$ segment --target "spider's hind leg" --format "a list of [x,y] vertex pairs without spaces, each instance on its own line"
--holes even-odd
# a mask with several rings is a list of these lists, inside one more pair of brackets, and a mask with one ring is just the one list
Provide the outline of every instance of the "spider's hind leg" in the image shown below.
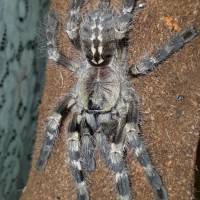
[[91,134],[92,130],[90,129],[88,124],[87,124],[85,119],[82,119],[81,124],[81,143],[81,154],[83,165],[85,171],[89,171],[89,172],[94,170],[96,165],[95,160],[94,149],[95,151],[93,136]]
[[167,192],[164,185],[163,184],[161,179],[157,172],[155,170],[151,162],[151,160],[148,152],[146,148],[144,143],[138,133],[139,133],[139,130],[137,126],[134,125],[136,124],[131,123],[127,123],[126,128],[127,138],[127,142],[130,148],[132,148],[135,152],[137,159],[140,164],[145,172],[148,180],[158,200],[167,200]]
[[131,192],[131,188],[130,181],[128,173],[128,171],[126,168],[126,164],[124,158],[124,144],[123,140],[118,143],[113,142],[111,145],[110,157],[111,163],[110,161],[110,166],[111,170],[115,173],[115,177],[117,190],[119,194],[120,198],[120,200],[130,200],[132,195]]
[[48,119],[46,123],[45,135],[43,141],[39,157],[37,161],[36,168],[39,170],[43,170],[45,167],[47,163],[48,159],[50,155],[54,144],[58,135],[59,131],[59,127],[61,120],[63,114],[66,109],[70,109],[75,103],[75,99],[73,97],[69,96],[60,104],[60,105],[55,108],[54,112]]
[[117,130],[118,125],[118,121],[116,119],[112,119],[110,112],[109,114],[100,114],[97,119],[98,124],[98,128],[95,133],[96,146],[97,146],[100,153],[104,161],[105,165],[109,168],[111,163],[110,156],[111,147],[110,142],[110,137],[112,137],[112,134],[116,132]]
[[133,96],[133,100],[127,102],[127,106],[128,112],[126,120],[126,124],[124,128],[125,138],[126,143],[128,147],[134,150],[138,161],[142,167],[146,174],[148,180],[158,200],[167,200],[167,193],[165,187],[162,182],[161,178],[155,170],[151,162],[151,159],[147,150],[144,143],[139,135],[139,129],[137,124],[138,122],[138,117],[137,104],[135,100],[134,93]]
[[[113,120],[107,123],[102,123],[99,128],[96,134],[96,139],[102,156],[107,167],[114,172],[116,183],[116,188],[121,200],[130,200],[131,198],[131,190],[129,178],[124,158],[124,138],[122,137],[122,133],[125,120],[125,116],[115,120]],[[112,143],[109,142],[108,139],[110,136],[114,136],[109,139],[112,140]]]
[[69,126],[68,137],[68,152],[72,170],[73,177],[76,184],[76,185],[78,200],[89,200],[89,192],[87,188],[85,177],[82,167],[81,162],[81,152],[80,145],[81,147],[80,140],[81,128],[79,119],[80,115],[74,112],[73,117]]
[[115,133],[113,140],[111,144],[110,158],[111,162],[110,166],[112,171],[115,173],[116,184],[118,192],[120,196],[120,200],[130,200],[132,195],[131,192],[131,188],[130,181],[127,169],[126,170],[126,165],[124,155],[125,148],[126,148],[123,131],[126,120],[126,116],[123,114],[119,117],[118,122],[118,126]]

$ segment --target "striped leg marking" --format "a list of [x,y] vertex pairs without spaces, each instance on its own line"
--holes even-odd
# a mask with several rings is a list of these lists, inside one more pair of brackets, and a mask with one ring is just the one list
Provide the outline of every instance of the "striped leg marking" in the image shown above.
[[116,187],[120,197],[120,200],[130,200],[131,198],[131,190],[129,178],[126,168],[124,159],[123,154],[123,145],[122,143],[116,144],[112,143],[111,146],[111,164],[111,169],[115,174],[116,183]]
[[72,61],[71,59],[64,56],[58,52],[56,41],[56,33],[58,22],[57,17],[57,13],[54,11],[50,11],[48,17],[48,21],[46,30],[47,42],[47,50],[49,58],[50,59],[51,59],[72,71],[76,71],[78,67],[78,64]]
[[81,139],[82,144],[81,147],[81,157],[83,162],[83,166],[85,171],[92,171],[94,170],[96,165],[95,160],[94,150],[95,150],[93,138],[91,134],[91,132],[88,127],[88,125],[85,120],[86,119],[82,119],[81,126],[81,131],[80,131],[82,136]]
[[116,16],[115,24],[116,22],[115,31],[115,38],[120,41],[121,40],[125,37],[128,31],[131,24],[132,18],[133,18],[133,14],[132,14],[135,3],[135,1],[133,0],[125,0],[123,4],[123,8],[121,13]]
[[135,0],[124,0],[123,5],[123,12],[126,13],[131,13],[135,5]]
[[[117,117],[116,119],[114,118],[108,122],[104,123],[100,123],[99,127],[96,133],[95,134],[97,144],[100,152],[107,167],[114,173],[116,181],[116,188],[121,200],[130,200],[131,198],[131,190],[129,178],[124,159],[124,144],[123,129],[125,122],[126,117],[123,114],[123,117]],[[114,115],[114,112],[112,117],[115,117],[116,113]],[[112,142],[109,141],[112,140]]]
[[79,13],[84,1],[82,0],[76,0],[72,1],[71,9],[67,24],[66,25],[66,31],[70,39],[74,45],[77,50],[80,50],[81,48],[80,39],[79,30],[80,20],[81,22]]
[[192,27],[189,28],[181,32],[172,38],[170,42],[159,49],[158,50],[155,54],[149,57],[147,57],[143,59],[135,66],[131,69],[131,73],[134,75],[142,74],[146,74],[149,70],[151,70],[156,66],[165,60],[172,54],[180,49],[187,43],[191,41],[197,34],[196,30]]
[[[111,159],[110,155],[111,149],[111,145],[108,139],[112,134],[116,132],[118,123],[116,120],[113,120],[108,123],[103,122],[100,122],[99,127],[95,134],[96,143],[99,151],[107,167],[110,168],[111,161],[109,160]],[[101,121],[100,118],[98,119]]]
[[110,2],[110,0],[100,0],[99,3],[98,8],[99,6],[99,10],[101,10],[105,11],[109,8]]
[[115,175],[116,183],[116,188],[119,194],[121,200],[130,200],[131,198],[131,192],[130,183],[127,171],[125,166],[125,162],[123,156],[123,144],[119,143],[120,144],[111,143],[111,145],[108,141],[107,135],[105,135],[103,129],[104,131],[103,124],[96,133],[95,135],[98,148],[105,163],[107,167],[113,171]]
[[80,139],[79,130],[79,126],[80,126],[77,122],[77,114],[74,114],[73,118],[69,127],[68,147],[68,152],[72,170],[73,177],[76,184],[78,200],[89,200],[89,193],[87,187],[85,177],[82,168],[81,163],[80,144],[79,137]]
[[146,174],[148,181],[149,181],[158,200],[167,200],[167,193],[165,188],[160,177],[154,169],[151,163],[151,160],[146,148],[141,138],[138,133],[139,133],[139,131],[138,127],[135,126],[134,123],[127,123],[126,126],[126,139],[129,146],[131,148],[135,150],[135,154],[137,158],[138,161],[142,167]]
[[61,118],[61,114],[57,113],[54,113],[48,120],[46,124],[45,136],[43,141],[42,148],[41,147],[39,158],[38,158],[36,166],[37,170],[43,170],[45,167],[47,163],[48,159],[53,147],[53,145],[55,142],[58,135],[58,130]]
[[38,170],[42,170],[44,169],[46,165],[51,152],[54,144],[58,135],[59,131],[59,127],[62,115],[64,114],[66,110],[71,108],[75,103],[76,102],[75,99],[77,97],[73,97],[69,95],[67,97],[65,96],[61,103],[54,109],[54,113],[48,119],[46,123],[45,135],[43,141],[39,157],[37,161],[36,167]]
[[116,41],[118,58],[123,61],[127,59],[126,55],[127,43],[127,34],[130,28],[131,23],[133,18],[133,9],[135,4],[135,0],[124,0],[123,5],[123,7],[120,13],[121,14],[116,15],[115,20],[115,37]]
[[110,163],[110,142],[109,144],[108,139],[106,135],[104,134],[102,126],[97,130],[97,132],[95,134],[96,144],[100,153],[103,158],[105,164],[109,169]]

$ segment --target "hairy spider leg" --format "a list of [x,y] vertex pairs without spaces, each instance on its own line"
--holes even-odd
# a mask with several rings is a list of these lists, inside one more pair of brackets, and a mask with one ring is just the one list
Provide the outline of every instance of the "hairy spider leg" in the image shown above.
[[110,159],[110,169],[114,172],[115,176],[116,183],[116,187],[120,197],[120,200],[130,200],[131,198],[131,190],[130,181],[124,158],[124,153],[125,147],[124,142],[123,129],[126,122],[126,116],[123,114],[119,117],[118,122],[118,126],[116,132],[116,133],[113,138],[113,140],[111,144]]
[[[130,200],[131,198],[131,190],[129,177],[124,158],[124,149],[125,149],[123,133],[123,129],[126,122],[126,114],[122,113],[118,113],[121,111],[117,110],[116,111],[114,115],[119,115],[121,116],[117,117],[112,116],[113,119],[110,122],[106,123],[100,123],[99,127],[95,135],[96,137],[96,141],[100,152],[107,167],[114,172],[116,181],[116,188],[121,200]],[[112,138],[112,143],[109,142],[108,139],[112,135],[111,140]],[[124,105],[120,105],[121,108]]]
[[87,188],[85,177],[81,164],[81,155],[80,142],[81,128],[79,118],[81,117],[80,114],[74,112],[73,117],[69,126],[68,135],[68,152],[72,170],[73,177],[76,184],[76,185],[78,200],[89,200],[89,192]]
[[48,15],[48,20],[46,29],[47,43],[47,50],[49,59],[51,59],[60,64],[64,67],[72,71],[76,71],[79,66],[77,66],[79,65],[70,59],[71,58],[66,57],[58,52],[56,41],[56,32],[58,23],[57,14],[55,11],[50,11]]
[[98,7],[100,11],[101,10],[104,11],[108,10],[110,4],[110,0],[100,0],[99,3]]
[[109,169],[110,165],[110,151],[111,147],[109,141],[108,142],[108,137],[110,134],[111,133],[106,134],[107,131],[105,130],[109,130],[113,129],[113,125],[115,125],[111,122],[112,123],[100,123],[99,126],[98,130],[95,133],[95,139],[97,147],[102,157],[105,164]]
[[82,119],[81,124],[81,156],[83,164],[83,166],[84,170],[89,172],[94,170],[96,165],[95,160],[94,150],[95,151],[93,136],[90,134],[92,134],[92,130],[91,129],[87,123],[85,119]]
[[166,44],[155,52],[156,53],[151,56],[141,59],[138,64],[137,64],[131,68],[131,72],[133,75],[144,74],[151,70],[156,66],[165,60],[172,54],[180,49],[187,43],[191,41],[197,34],[196,30],[192,27],[188,28],[174,36],[169,42],[170,43]]
[[123,10],[121,10],[125,13],[129,13],[132,12],[133,9],[135,5],[135,0],[124,0],[123,3]]
[[67,23],[66,24],[65,30],[67,33],[71,41],[75,47],[76,49],[80,51],[81,49],[80,37],[79,30],[81,21],[80,10],[83,4],[84,0],[74,0],[72,1],[71,2],[71,7],[70,12]]
[[68,96],[59,106],[55,108],[53,113],[48,119],[46,123],[45,133],[39,157],[37,161],[36,168],[39,170],[43,170],[45,167],[47,163],[49,157],[52,151],[53,146],[55,142],[59,132],[59,127],[63,113],[66,109],[70,109],[75,103],[75,99],[70,96]]
[[[143,141],[142,140],[139,134],[139,128],[136,122],[138,117],[138,111],[134,113],[134,108],[136,104],[133,100],[127,103],[127,105],[128,111],[126,123],[124,130],[126,145],[130,148],[134,150],[136,156],[138,161],[146,174],[148,180],[158,200],[167,200],[167,193],[165,188],[160,177],[153,167],[152,162],[151,164],[151,159]],[[134,100],[134,98],[135,94],[133,93],[132,95]],[[136,114],[137,116],[133,116]]]
[[99,147],[101,144],[101,148],[100,146],[99,149],[106,165],[108,168],[114,172],[116,181],[116,188],[121,200],[130,200],[131,198],[131,191],[130,182],[128,174],[123,156],[123,151],[122,144],[108,143],[107,138],[103,133],[104,132],[98,132],[96,136],[98,143]]
[[126,51],[127,45],[127,38],[128,40],[127,34],[130,28],[131,22],[132,24],[133,15],[133,11],[135,4],[135,0],[124,0],[123,2],[123,6],[121,12],[115,16],[115,35],[117,50],[118,56],[121,61],[121,59],[123,60],[127,58],[125,57],[123,57],[123,55],[125,56],[127,55],[122,52]]
[[[124,131],[126,123],[130,120],[135,123],[138,123],[139,119],[138,121],[139,116],[137,106],[137,99],[134,93],[132,88],[128,88],[126,87],[122,89],[124,90],[123,91],[121,95],[123,97],[119,100],[118,105],[116,108],[117,115],[118,117],[116,118],[118,123],[117,124],[113,139],[111,144],[110,157],[110,168],[115,174],[115,175],[117,190],[119,194],[121,200],[130,200],[132,197],[131,186],[129,177],[124,157],[124,152],[127,147],[125,135]],[[130,95],[130,93],[132,94],[134,95]]]

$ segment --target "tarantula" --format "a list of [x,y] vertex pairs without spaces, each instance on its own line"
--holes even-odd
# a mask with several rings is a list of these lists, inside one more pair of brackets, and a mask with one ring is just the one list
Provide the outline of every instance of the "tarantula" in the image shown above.
[[107,167],[112,171],[115,176],[117,191],[121,200],[127,200],[132,198],[131,189],[128,172],[126,168],[125,157],[125,151],[128,147],[134,151],[138,161],[142,167],[153,190],[157,199],[161,200],[166,200],[168,195],[160,177],[152,165],[150,157],[145,145],[140,136],[138,102],[136,94],[134,90],[130,85],[127,74],[131,73],[132,75],[145,74],[182,47],[196,36],[196,30],[192,27],[187,29],[174,36],[171,41],[158,50],[152,56],[146,57],[133,67],[130,70],[127,63],[127,34],[129,30],[133,16],[133,9],[135,4],[135,0],[124,0],[122,9],[120,13],[114,13],[109,8],[109,0],[101,0],[98,6],[98,9],[90,12],[82,19],[79,12],[83,4],[83,0],[74,0],[71,4],[71,9],[66,27],[66,31],[75,48],[79,51],[81,59],[79,64],[60,54],[57,49],[56,43],[57,15],[55,11],[51,11],[48,16],[48,20],[46,32],[47,40],[47,49],[49,58],[69,69],[75,73],[77,78],[77,84],[66,97],[64,101],[57,106],[52,114],[47,120],[45,134],[39,157],[36,166],[38,170],[43,170],[47,163],[47,161],[59,132],[59,128],[62,116],[70,109],[73,114],[69,127],[67,144],[68,148],[68,153],[74,179],[76,185],[78,200],[86,200],[90,199],[83,169],[88,172],[95,170],[95,150],[98,149]]

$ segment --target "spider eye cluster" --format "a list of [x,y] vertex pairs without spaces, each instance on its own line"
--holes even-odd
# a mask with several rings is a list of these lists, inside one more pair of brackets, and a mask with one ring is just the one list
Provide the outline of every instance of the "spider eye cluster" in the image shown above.
[[89,63],[94,66],[100,66],[109,64],[113,56],[116,45],[114,34],[115,34],[114,29],[114,21],[113,16],[111,12],[107,12],[103,13],[98,11],[96,11],[85,17],[81,24],[80,32],[80,36],[82,44],[82,50],[84,53]]

